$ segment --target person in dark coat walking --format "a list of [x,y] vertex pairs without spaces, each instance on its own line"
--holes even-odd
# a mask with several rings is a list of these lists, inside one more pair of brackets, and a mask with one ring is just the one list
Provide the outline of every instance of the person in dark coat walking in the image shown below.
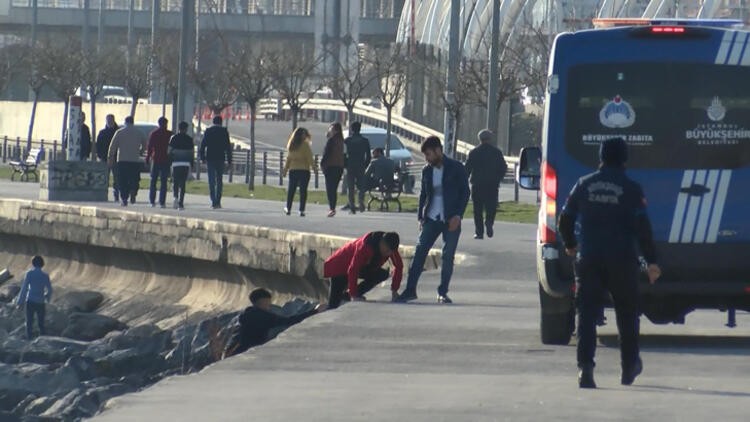
[[[601,143],[600,152],[600,170],[579,179],[568,197],[560,217],[558,227],[567,255],[576,258],[575,268],[576,282],[576,305],[578,313],[577,335],[578,339],[577,354],[580,388],[596,388],[593,374],[596,343],[596,321],[599,316],[605,291],[611,293],[614,302],[621,348],[621,384],[631,385],[644,368],[639,353],[639,322],[638,299],[639,250],[648,264],[647,271],[650,283],[655,283],[662,273],[656,262],[656,252],[646,208],[647,203],[641,186],[626,176],[625,169],[628,154],[626,142],[618,137]],[[575,227],[577,221],[580,225],[580,249]]]
[[327,197],[329,205],[329,210],[328,217],[334,217],[336,214],[336,209],[338,197],[338,187],[343,174],[345,163],[345,151],[342,125],[339,123],[332,123],[329,127],[327,134],[327,141],[321,163],[321,167],[323,171],[325,179]]
[[213,119],[213,125],[205,130],[200,148],[200,157],[201,161],[207,164],[208,179],[211,203],[212,209],[220,209],[222,206],[221,202],[223,189],[223,177],[225,165],[232,166],[232,147],[228,130],[222,126],[223,121],[221,116],[215,116]]
[[[115,120],[115,116],[109,113],[106,117],[106,126],[98,133],[96,143],[96,150],[98,159],[102,162],[108,162],[108,155],[109,149],[112,139],[119,128]],[[114,201],[119,203],[119,188],[118,188],[116,167],[112,167],[110,171],[112,178],[112,182]]]
[[81,161],[87,161],[91,158],[92,148],[92,140],[90,128],[85,123],[86,116],[85,113],[81,112],[81,122],[80,145],[80,157],[79,157]]
[[353,122],[350,127],[350,136],[345,139],[346,153],[346,174],[348,194],[348,208],[351,214],[355,214],[357,209],[357,204],[355,204],[355,193],[357,193],[358,203],[360,212],[364,212],[365,208],[364,200],[366,188],[365,172],[371,160],[371,153],[369,140],[360,134],[361,126],[361,122]]
[[189,126],[188,123],[183,121],[178,124],[178,133],[172,137],[169,144],[168,153],[172,164],[174,200],[174,209],[184,210],[184,202],[186,185],[194,160],[195,147],[193,138],[186,134]]
[[498,205],[498,192],[500,185],[507,171],[507,165],[501,150],[491,144],[494,134],[488,130],[481,130],[478,135],[480,145],[471,150],[465,165],[466,170],[470,177],[475,227],[475,239],[483,239],[485,231],[489,238],[494,237],[494,223]]
[[[331,279],[329,302],[331,308],[338,307],[342,299],[347,297],[352,300],[365,300],[363,295],[385,280],[390,276],[389,272],[381,267],[389,260],[394,266],[391,286],[392,300],[396,300],[402,279],[403,269],[403,262],[399,252],[400,237],[397,233],[377,231],[365,235],[344,245],[326,260],[324,266],[324,277]],[[357,283],[359,279],[363,279],[362,283]]]
[[269,331],[275,328],[290,326],[298,323],[311,316],[326,310],[327,306],[323,304],[318,305],[315,309],[290,317],[284,317],[271,312],[272,296],[268,290],[260,288],[252,291],[249,297],[252,305],[244,310],[239,316],[239,325],[229,342],[224,353],[225,358],[242,353],[253,347],[266,343],[269,339]]
[[454,303],[448,296],[449,286],[453,272],[455,255],[461,232],[461,222],[469,201],[469,189],[468,176],[463,164],[444,155],[440,139],[432,135],[423,142],[421,149],[428,164],[422,171],[422,183],[419,201],[418,216],[420,231],[415,254],[410,267],[406,288],[396,300],[403,303],[417,299],[417,285],[424,268],[426,259],[431,249],[439,237],[443,239],[441,274],[441,282],[439,286],[437,299],[438,303],[447,304]]

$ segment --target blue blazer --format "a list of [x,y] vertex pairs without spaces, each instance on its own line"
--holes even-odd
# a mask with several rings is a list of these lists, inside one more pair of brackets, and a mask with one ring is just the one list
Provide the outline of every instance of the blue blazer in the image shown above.
[[[470,194],[468,175],[463,164],[444,155],[443,168],[443,190],[445,210],[445,216],[443,217],[446,221],[455,216],[463,217],[469,200]],[[420,221],[424,220],[432,201],[433,191],[433,167],[427,164],[422,171],[422,180],[419,204],[418,218]]]

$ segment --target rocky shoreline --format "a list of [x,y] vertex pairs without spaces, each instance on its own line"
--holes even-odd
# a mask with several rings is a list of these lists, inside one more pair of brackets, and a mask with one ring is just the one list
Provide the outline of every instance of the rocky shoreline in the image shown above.
[[[25,313],[11,302],[18,292],[19,284],[9,283],[0,287],[0,421],[73,421],[93,416],[101,410],[111,398],[140,390],[168,376],[193,373],[219,360],[230,336],[240,310],[189,323],[186,317],[185,323],[172,330],[165,330],[152,323],[130,327],[118,320],[96,312],[104,300],[103,294],[92,291],[69,291],[54,299],[52,304],[47,305],[46,327],[47,335],[28,341],[25,337]],[[315,304],[297,299],[274,309],[280,314],[289,316],[312,308]]]

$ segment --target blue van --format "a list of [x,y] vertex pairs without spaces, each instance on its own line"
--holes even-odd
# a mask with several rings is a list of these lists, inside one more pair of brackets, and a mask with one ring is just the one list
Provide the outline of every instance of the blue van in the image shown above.
[[597,169],[599,144],[607,138],[622,137],[629,145],[628,175],[644,187],[663,277],[653,286],[641,283],[642,313],[655,323],[683,323],[686,314],[697,309],[750,310],[750,33],[735,29],[741,21],[721,20],[602,20],[597,23],[610,27],[558,35],[551,53],[542,146],[522,151],[518,182],[524,188],[541,190],[537,257],[541,314],[541,337],[544,344],[568,344],[573,330],[575,313],[573,303],[575,285],[572,259],[565,256],[555,224],[569,192],[579,178]]

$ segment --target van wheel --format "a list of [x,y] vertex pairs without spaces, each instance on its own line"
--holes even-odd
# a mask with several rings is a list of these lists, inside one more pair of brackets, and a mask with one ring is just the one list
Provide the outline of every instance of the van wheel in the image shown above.
[[572,298],[558,298],[548,295],[540,284],[539,288],[541,311],[540,328],[541,340],[544,345],[568,345],[573,334],[575,321],[575,309]]

